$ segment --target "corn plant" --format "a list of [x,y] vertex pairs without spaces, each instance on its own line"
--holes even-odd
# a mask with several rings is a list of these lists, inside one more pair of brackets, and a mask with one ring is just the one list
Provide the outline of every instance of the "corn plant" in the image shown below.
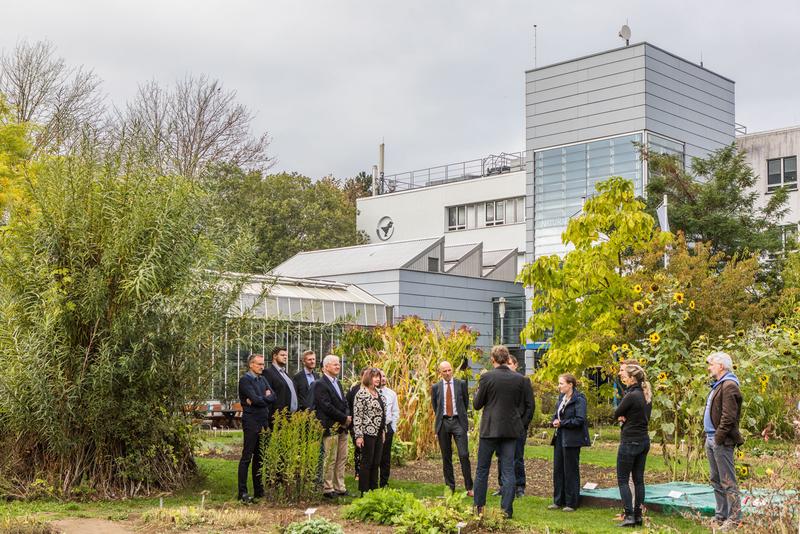
[[417,317],[408,317],[396,325],[376,328],[370,339],[365,339],[363,330],[356,330],[356,333],[345,332],[339,351],[355,346],[350,339],[357,338],[361,344],[355,353],[344,355],[349,358],[354,358],[363,364],[380,368],[386,373],[391,388],[397,393],[400,417],[395,439],[411,442],[411,456],[418,459],[435,450],[437,441],[434,431],[434,414],[431,407],[431,387],[439,379],[438,366],[441,361],[448,360],[457,371],[464,362],[477,357],[474,347],[478,335],[465,326],[446,332],[437,323],[430,327]]

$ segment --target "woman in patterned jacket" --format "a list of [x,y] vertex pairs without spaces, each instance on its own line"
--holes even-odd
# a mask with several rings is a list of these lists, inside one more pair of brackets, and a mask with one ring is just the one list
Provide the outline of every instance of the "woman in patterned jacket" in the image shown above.
[[378,488],[378,482],[379,468],[385,431],[386,417],[385,403],[378,389],[381,379],[380,370],[373,368],[368,368],[362,373],[361,386],[354,399],[353,416],[354,433],[356,440],[356,445],[361,451],[361,457],[359,479],[359,489],[362,495],[367,491]]

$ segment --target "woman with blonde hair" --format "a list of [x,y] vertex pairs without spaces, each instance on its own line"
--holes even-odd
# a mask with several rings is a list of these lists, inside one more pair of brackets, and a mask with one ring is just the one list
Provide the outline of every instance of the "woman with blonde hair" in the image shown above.
[[[646,458],[650,448],[648,428],[652,406],[652,389],[643,368],[637,364],[623,362],[620,367],[619,377],[622,383],[627,386],[627,391],[615,411],[614,416],[622,425],[617,460],[617,476],[619,489],[624,507],[624,518],[619,527],[633,527],[642,524],[642,505],[645,496],[644,473]],[[633,502],[629,482],[632,475],[635,494],[635,505]]]

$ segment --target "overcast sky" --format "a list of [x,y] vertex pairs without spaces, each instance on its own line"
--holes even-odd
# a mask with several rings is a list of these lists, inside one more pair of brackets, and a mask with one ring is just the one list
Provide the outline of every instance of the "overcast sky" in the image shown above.
[[617,33],[626,20],[632,29],[632,42],[647,41],[696,63],[702,55],[706,67],[736,81],[736,120],[751,132],[800,124],[800,1],[564,1],[559,2],[434,0],[311,1],[95,0],[0,0],[0,48],[9,49],[20,39],[52,41],[69,64],[90,67],[104,80],[103,89],[113,103],[120,104],[133,95],[138,83],[151,79],[169,83],[191,72],[221,79],[225,87],[236,90],[240,101],[256,113],[255,129],[269,131],[276,170],[296,171],[315,178],[331,174],[342,179],[377,164],[377,145],[386,141],[386,174],[482,157],[490,153],[524,150],[524,71],[534,66],[533,25],[538,25],[538,66],[621,46]]

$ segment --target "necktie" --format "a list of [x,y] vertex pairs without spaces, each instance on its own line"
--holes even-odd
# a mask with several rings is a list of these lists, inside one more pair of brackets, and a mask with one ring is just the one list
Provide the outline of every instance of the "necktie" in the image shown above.
[[446,414],[449,418],[453,416],[453,402],[451,386],[449,380],[446,384],[446,391],[445,408]]

